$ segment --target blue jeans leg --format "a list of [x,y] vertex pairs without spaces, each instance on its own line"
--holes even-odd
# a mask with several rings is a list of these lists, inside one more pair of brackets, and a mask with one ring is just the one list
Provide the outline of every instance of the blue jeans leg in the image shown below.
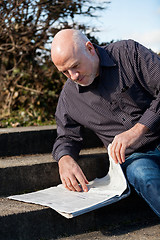
[[138,194],[142,196],[155,213],[160,217],[160,152],[158,148],[157,148],[153,151],[149,151],[145,153],[135,153],[130,156],[126,159],[126,163],[122,164],[122,168],[124,171],[127,179],[130,184],[134,187]]

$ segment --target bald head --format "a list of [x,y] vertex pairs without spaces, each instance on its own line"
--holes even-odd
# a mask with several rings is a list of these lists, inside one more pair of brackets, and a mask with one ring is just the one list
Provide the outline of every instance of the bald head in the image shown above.
[[78,30],[70,29],[66,29],[58,32],[55,36],[52,43],[51,50],[51,57],[53,62],[58,69],[60,71],[64,73],[67,77],[81,85],[85,85],[85,86],[91,83],[98,74],[99,68],[99,59],[97,54],[92,44],[85,35]]
[[55,65],[57,65],[57,60],[62,59],[62,58],[66,60],[72,52],[73,51],[74,53],[79,50],[83,51],[85,53],[86,48],[85,44],[89,41],[88,39],[81,31],[72,29],[66,29],[59,31],[55,36],[52,43],[51,50],[51,58]]

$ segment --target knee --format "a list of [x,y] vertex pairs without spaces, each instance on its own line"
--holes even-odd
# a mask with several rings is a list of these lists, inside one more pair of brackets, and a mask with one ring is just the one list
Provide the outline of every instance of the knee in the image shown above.
[[144,175],[144,173],[141,168],[136,166],[135,162],[132,163],[132,164],[127,167],[126,172],[127,179],[132,186],[139,192],[140,192],[140,189],[142,184],[145,185],[146,179]]
[[150,196],[154,196],[156,197],[156,201],[160,203],[160,181],[159,183],[160,179],[152,178],[150,179],[146,182],[147,195],[148,194]]
[[160,173],[158,173],[151,168],[137,161],[133,162],[132,163],[132,164],[127,167],[126,171],[126,175],[129,182],[135,189],[139,194],[144,193],[151,195],[153,194],[160,198]]

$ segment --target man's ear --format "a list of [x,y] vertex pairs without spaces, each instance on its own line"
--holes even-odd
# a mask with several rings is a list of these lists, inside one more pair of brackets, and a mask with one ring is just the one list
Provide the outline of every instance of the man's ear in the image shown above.
[[91,54],[92,55],[94,55],[95,51],[93,44],[89,41],[86,42],[86,47]]

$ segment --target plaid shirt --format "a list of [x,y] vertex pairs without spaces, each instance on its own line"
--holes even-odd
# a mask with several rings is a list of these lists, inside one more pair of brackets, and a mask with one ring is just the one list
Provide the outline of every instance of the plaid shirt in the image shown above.
[[144,135],[141,141],[126,150],[126,157],[136,151],[144,151],[156,146],[160,141],[160,60],[159,56],[133,40],[123,40],[104,47],[94,46],[100,59],[100,74],[91,85],[84,87],[78,85],[69,79],[66,82],[59,99],[56,112],[57,132],[57,137],[53,149],[53,157],[58,161],[63,155],[69,155],[76,159],[82,146],[83,138],[83,126],[93,130],[102,141],[106,148],[112,141],[114,136],[133,127],[137,123],[141,123],[148,127],[150,131]]

